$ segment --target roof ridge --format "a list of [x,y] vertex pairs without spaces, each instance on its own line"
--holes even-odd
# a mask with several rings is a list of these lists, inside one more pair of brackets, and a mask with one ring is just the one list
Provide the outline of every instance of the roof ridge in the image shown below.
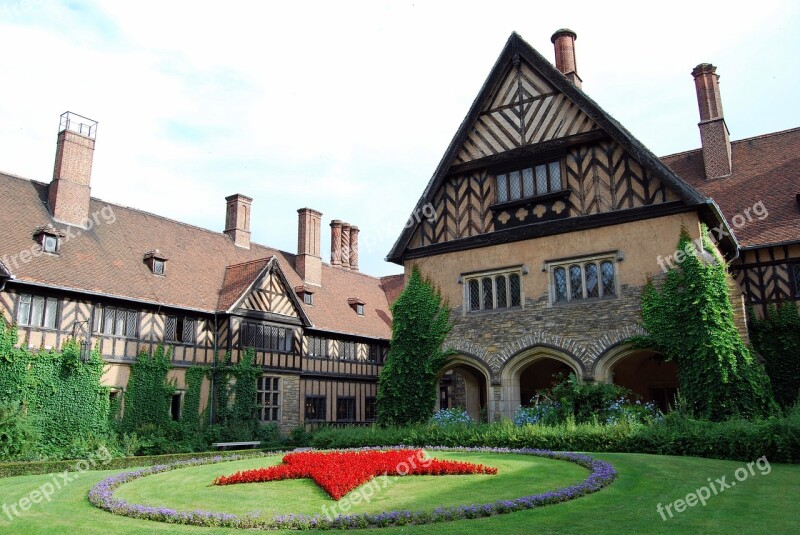
[[270,257],[265,257],[238,263],[226,265],[226,270],[243,266],[248,264],[252,264],[264,262],[268,262],[276,256],[274,254]]
[[[766,133],[730,141],[732,145],[738,144],[755,140],[762,139],[784,135],[795,132],[800,131],[800,126],[774,132]],[[678,156],[686,155],[690,153],[702,151],[702,147],[696,148],[660,156],[659,159],[672,158]]]
[[[158,218],[162,220],[189,228],[209,233],[220,236],[224,236],[224,232],[220,232],[189,223],[181,221],[152,212],[118,203],[104,200],[98,197],[90,196],[90,201],[97,201],[113,207],[119,208]],[[15,179],[25,181],[46,187],[50,184],[9,173],[0,170],[0,174]],[[284,255],[295,256],[296,254],[255,242],[251,242],[251,246],[256,246],[271,251],[278,252]]]

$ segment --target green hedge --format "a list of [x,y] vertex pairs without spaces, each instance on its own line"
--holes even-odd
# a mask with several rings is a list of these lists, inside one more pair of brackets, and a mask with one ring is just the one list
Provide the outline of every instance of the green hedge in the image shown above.
[[620,452],[702,457],[731,460],[748,461],[764,455],[772,462],[800,463],[800,411],[795,410],[792,416],[753,421],[731,420],[724,422],[711,422],[687,419],[676,414],[667,416],[663,423],[631,426],[625,423],[609,426],[591,423],[575,424],[515,426],[509,421],[475,425],[431,426],[425,425],[397,428],[368,427],[339,429],[326,428],[319,431],[311,438],[311,445],[318,448],[335,448],[397,445],[402,444],[421,447],[431,445],[471,447],[475,446],[548,449],[557,451]]
[[[281,451],[281,448],[266,448],[262,449],[227,451],[223,452],[217,451],[147,456],[123,457],[115,457],[107,464],[97,463],[91,470],[112,470],[156,465],[161,464],[167,464],[177,461],[196,458],[205,458],[217,456],[234,454],[245,457],[258,456],[265,452]],[[0,463],[0,478],[27,475],[33,475],[55,473],[60,473],[66,471],[74,471],[76,464],[80,460],[61,460],[59,461],[17,462],[7,463]]]

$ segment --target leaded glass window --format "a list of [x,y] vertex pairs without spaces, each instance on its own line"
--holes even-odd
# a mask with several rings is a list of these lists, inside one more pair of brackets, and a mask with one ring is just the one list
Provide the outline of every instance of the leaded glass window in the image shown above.
[[601,262],[602,285],[603,297],[616,295],[615,288],[615,283],[614,266],[612,262],[608,261]]

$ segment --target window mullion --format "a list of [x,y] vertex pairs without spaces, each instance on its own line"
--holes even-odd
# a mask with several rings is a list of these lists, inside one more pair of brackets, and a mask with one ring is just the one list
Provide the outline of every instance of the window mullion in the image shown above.
[[588,294],[586,282],[586,264],[580,264],[581,269],[582,285],[582,291],[583,299],[587,299],[588,298]]

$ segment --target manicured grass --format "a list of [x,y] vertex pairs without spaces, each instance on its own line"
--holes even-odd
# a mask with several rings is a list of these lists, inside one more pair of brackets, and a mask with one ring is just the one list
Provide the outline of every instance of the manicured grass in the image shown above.
[[[511,499],[578,483],[587,476],[588,470],[573,463],[525,455],[435,452],[431,456],[440,459],[460,460],[499,468],[497,475],[425,476],[392,477],[378,480],[379,489],[372,488],[369,502],[362,502],[348,510],[346,514],[373,513],[399,509],[432,511],[435,507],[490,502],[500,499]],[[216,477],[244,470],[281,463],[279,455],[264,459],[251,459],[176,470],[143,478],[124,485],[114,495],[131,503],[182,510],[196,509],[200,503],[203,510],[230,513],[239,515],[257,511],[263,516],[293,514],[326,514],[336,503],[310,479],[218,486],[209,486]],[[357,489],[344,497],[349,499],[361,493]],[[338,508],[332,516],[345,512]],[[360,491],[370,491],[368,485]]]
[[[598,458],[611,462],[620,474],[618,480],[600,492],[561,504],[489,518],[421,526],[358,531],[362,533],[476,534],[645,533],[795,533],[799,510],[796,499],[800,476],[800,466],[772,464],[770,474],[762,475],[758,470],[746,480],[709,499],[705,507],[698,505],[663,521],[656,510],[657,503],[667,504],[722,476],[726,476],[728,484],[734,480],[734,471],[746,463],[704,459],[633,454],[597,454]],[[121,517],[93,508],[85,497],[91,485],[117,471],[86,472],[53,496],[52,502],[34,505],[12,522],[0,510],[0,533],[37,534],[47,533],[116,534],[161,533],[239,533],[235,530],[170,525]],[[213,474],[227,473],[233,462],[175,471],[140,480],[134,483],[155,482],[151,499],[165,499],[177,504],[188,494],[207,497],[208,487],[195,488],[188,478],[206,481],[200,470],[213,468]],[[493,476],[464,476],[464,482],[481,477],[480,482],[444,493],[424,484],[396,497],[414,503],[436,504],[452,498],[451,491],[459,493],[469,501],[477,490],[482,497]],[[13,503],[51,479],[47,476],[24,476],[0,480],[0,499],[7,504]],[[549,469],[556,466],[577,469],[576,478],[565,472],[554,478],[567,485],[585,477],[585,470],[568,463],[532,458],[535,462],[547,462],[547,474],[530,473],[528,484],[538,486],[537,475],[550,479]],[[295,503],[307,502],[315,484],[310,482],[295,499]],[[390,486],[387,493],[406,485],[418,485],[413,476]],[[303,484],[299,481],[231,486],[227,488],[289,484]],[[156,478],[175,476],[174,486],[163,486]],[[256,510],[246,504],[229,503],[230,508],[241,506],[245,512]],[[133,493],[142,492],[131,484],[118,490]],[[496,455],[486,462],[503,469]],[[518,461],[509,457],[506,469],[513,470]],[[195,508],[211,509],[208,503],[194,503]],[[273,498],[287,504],[287,497]],[[533,492],[549,488],[535,486]],[[258,498],[248,497],[251,506]],[[233,503],[239,498],[227,496]],[[393,501],[393,508],[403,507]],[[466,460],[467,454],[456,454]]]

